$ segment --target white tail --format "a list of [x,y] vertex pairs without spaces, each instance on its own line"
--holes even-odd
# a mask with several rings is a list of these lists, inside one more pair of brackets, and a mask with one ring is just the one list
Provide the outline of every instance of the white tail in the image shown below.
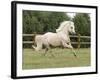
[[42,40],[42,36],[41,35],[37,35],[35,38],[35,40],[36,46],[32,45],[33,46],[31,47],[37,51],[41,50],[42,48],[42,43],[43,45]]

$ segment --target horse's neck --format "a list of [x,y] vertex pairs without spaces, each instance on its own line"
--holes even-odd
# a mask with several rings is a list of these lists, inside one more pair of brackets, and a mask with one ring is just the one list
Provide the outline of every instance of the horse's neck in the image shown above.
[[69,32],[64,30],[65,31],[62,31],[60,32],[68,38],[69,38]]
[[66,32],[62,31],[57,33],[58,35],[59,36],[67,42],[68,41],[69,42],[70,41],[69,32]]

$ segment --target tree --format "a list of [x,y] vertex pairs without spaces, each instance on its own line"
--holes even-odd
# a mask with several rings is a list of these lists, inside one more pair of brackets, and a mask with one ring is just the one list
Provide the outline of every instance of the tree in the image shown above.
[[73,20],[75,24],[76,31],[82,35],[88,35],[89,37],[91,28],[90,21],[90,19],[89,14],[85,13],[77,13],[75,17],[74,16]]
[[[85,35],[86,36],[90,36],[91,28],[91,24],[90,26],[91,23],[89,14],[85,13],[77,13],[75,17],[73,19],[75,26],[77,34],[78,33],[83,36]],[[81,39],[81,42],[85,42],[83,41],[89,42],[91,40],[89,39],[84,38],[86,39]],[[81,45],[81,47],[86,47],[84,48],[89,47],[90,47],[90,45]]]
[[58,28],[61,22],[65,20],[70,20],[70,16],[69,18],[68,15],[66,13],[62,12],[54,12],[40,11],[30,11],[24,10],[23,13],[23,33],[29,33],[27,34],[31,33],[35,33],[33,32],[39,33],[50,32],[48,31],[55,32],[56,30],[56,28]]
[[[35,11],[23,10],[23,33],[25,34],[29,34],[38,33],[36,34],[40,33],[53,32],[57,31],[56,30],[59,26],[62,21],[66,20],[70,20],[70,18],[65,14],[67,13],[61,12],[55,12],[41,11]],[[31,38],[29,37],[23,37],[23,41],[28,41],[26,40],[30,41],[28,40],[32,41],[33,40],[31,36]],[[30,47],[30,45],[23,45],[23,47]]]

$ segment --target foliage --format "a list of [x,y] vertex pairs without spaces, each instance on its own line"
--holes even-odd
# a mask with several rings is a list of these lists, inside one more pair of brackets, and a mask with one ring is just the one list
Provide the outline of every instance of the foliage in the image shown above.
[[[91,25],[91,23],[90,19],[89,14],[85,13],[77,13],[75,17],[73,19],[75,25],[76,31],[77,33],[83,36],[90,36],[91,32],[90,34],[91,27],[90,23]],[[88,39],[84,38],[86,39],[81,39],[81,42],[90,42],[90,39]],[[81,47],[90,47],[90,45],[81,45]]]
[[[59,24],[63,21],[67,20],[71,20],[71,19],[66,13],[62,12],[54,12],[40,11],[30,11],[24,10],[23,13],[23,33],[29,33],[27,34],[36,32],[39,33],[49,32],[47,31],[55,32],[55,29],[58,28]],[[90,33],[90,25],[91,27],[90,23],[90,19],[89,14],[85,13],[76,13],[76,15],[73,19],[73,20],[75,24],[75,26],[77,33],[80,33],[82,35],[88,35],[89,37]]]
[[[75,17],[72,19],[64,12],[57,12],[41,11],[37,11],[23,10],[23,32],[24,34],[41,33],[51,32],[55,32],[58,27],[59,27],[60,23],[66,20],[67,22],[67,20],[71,20],[73,21],[75,25],[75,29],[76,33],[77,33],[83,36],[85,35],[90,36],[91,24],[90,26],[91,22],[90,19],[89,14],[85,13],[76,13]],[[26,41],[33,40],[33,38],[27,37],[23,37],[23,40]],[[88,41],[88,42],[91,40],[87,39],[81,39],[81,41]],[[77,42],[77,39],[74,38],[72,41]],[[84,46],[86,45],[82,45],[82,47],[88,47],[91,45]],[[29,47],[31,45],[26,45],[28,46],[22,45],[25,47]],[[77,45],[75,46],[74,44],[73,46],[77,47]]]
[[23,33],[29,33],[27,34],[31,33],[35,33],[33,32],[40,33],[49,32],[47,31],[55,32],[56,28],[59,26],[60,22],[67,20],[70,20],[70,17],[67,16],[66,13],[60,12],[52,12],[38,11],[28,11],[24,10],[23,13]]
[[74,16],[73,20],[75,24],[75,26],[77,33],[78,33],[82,35],[88,35],[89,37],[90,33],[90,19],[89,14],[83,13],[77,13],[75,17]]

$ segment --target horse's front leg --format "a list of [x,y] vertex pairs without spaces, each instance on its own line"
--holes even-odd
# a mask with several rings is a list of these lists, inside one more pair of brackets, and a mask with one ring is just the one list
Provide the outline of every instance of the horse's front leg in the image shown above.
[[77,57],[75,50],[74,50],[72,46],[71,49],[75,57]]
[[77,57],[76,53],[71,44],[72,43],[67,43],[69,44],[62,42],[63,46],[68,48],[71,49],[75,57]]

